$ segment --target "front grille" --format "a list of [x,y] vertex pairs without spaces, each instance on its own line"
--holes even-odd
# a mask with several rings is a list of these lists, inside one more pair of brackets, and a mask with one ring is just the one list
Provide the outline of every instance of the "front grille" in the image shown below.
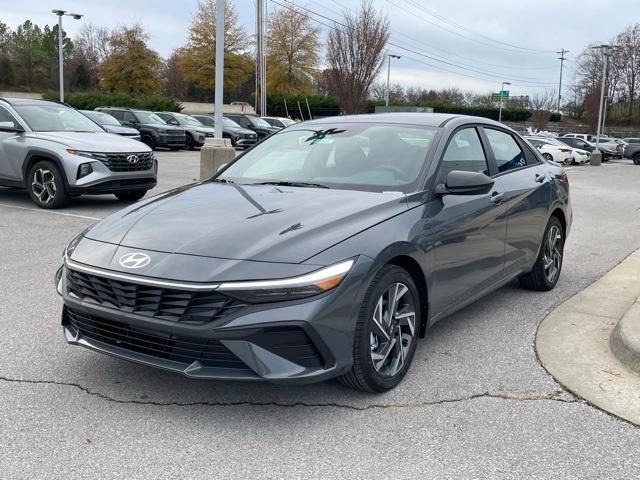
[[182,337],[151,329],[143,328],[94,316],[65,307],[64,312],[64,320],[74,328],[84,337],[142,354],[186,364],[190,364],[197,361],[205,367],[238,369],[249,370],[247,366],[218,340],[193,337]]
[[[154,160],[153,153],[149,152],[145,152],[141,153],[106,153],[104,158],[99,158],[112,172],[125,172],[151,170]],[[138,157],[136,161],[132,156]]]
[[185,134],[184,130],[170,130],[166,131],[167,136],[168,135],[175,136],[184,136]]
[[169,321],[193,324],[204,324],[221,318],[244,306],[242,302],[213,291],[189,291],[149,286],[119,281],[75,271],[67,268],[66,278],[68,293],[84,301],[127,312]]

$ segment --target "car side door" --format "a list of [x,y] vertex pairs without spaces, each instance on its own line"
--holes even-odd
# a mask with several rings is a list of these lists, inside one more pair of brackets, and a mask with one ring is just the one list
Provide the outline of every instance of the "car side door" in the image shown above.
[[[506,232],[506,222],[502,200],[504,192],[499,178],[488,192],[479,194],[459,194],[431,195],[426,211],[428,244],[432,245],[434,261],[431,277],[430,294],[430,305],[433,318],[445,314],[502,279]],[[478,128],[474,126],[464,126],[451,134],[437,168],[434,186],[446,184],[447,175],[455,170],[493,174]]]
[[505,261],[505,276],[526,271],[532,266],[537,256],[546,225],[552,190],[550,181],[541,165],[541,160],[525,142],[512,132],[494,127],[484,127],[483,132],[489,146],[489,153],[497,169],[496,179],[500,179],[505,190],[504,205],[506,210],[507,226]]
[[[22,169],[22,159],[21,150],[24,148],[20,145],[22,137],[19,133],[7,131],[0,131],[0,178],[8,180],[17,181],[22,178],[21,167]],[[15,116],[2,106],[0,106],[0,123],[8,127],[17,128],[24,128],[20,123]]]

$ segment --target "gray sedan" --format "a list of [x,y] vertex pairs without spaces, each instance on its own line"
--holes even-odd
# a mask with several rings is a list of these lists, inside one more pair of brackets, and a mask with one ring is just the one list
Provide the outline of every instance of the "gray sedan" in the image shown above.
[[544,291],[554,288],[561,274],[564,244],[572,222],[568,180],[563,168],[549,162],[512,130],[492,120],[464,116],[416,113],[334,117],[292,125],[245,152],[209,180],[157,196],[116,213],[79,235],[67,248],[55,284],[64,301],[62,325],[68,343],[197,378],[271,381],[281,383],[309,383],[337,377],[350,387],[380,393],[397,386],[409,369],[419,340],[434,323],[516,278],[527,289]]

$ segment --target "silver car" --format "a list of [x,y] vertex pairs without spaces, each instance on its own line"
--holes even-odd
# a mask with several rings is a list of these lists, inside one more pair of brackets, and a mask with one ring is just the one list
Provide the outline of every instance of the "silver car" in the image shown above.
[[109,133],[73,108],[54,102],[29,99],[0,99],[0,185],[29,189],[32,200],[41,208],[60,208],[68,202],[69,198],[85,194],[114,194],[119,199],[125,201],[136,201],[143,197],[157,183],[157,162],[150,148],[141,142]]

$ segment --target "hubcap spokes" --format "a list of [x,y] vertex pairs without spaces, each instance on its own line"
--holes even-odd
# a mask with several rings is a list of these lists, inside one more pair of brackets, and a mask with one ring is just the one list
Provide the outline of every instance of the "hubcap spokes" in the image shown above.
[[56,192],[55,179],[53,174],[50,170],[41,168],[35,171],[33,175],[32,188],[33,192],[41,203],[46,204],[50,202],[55,198]]
[[378,299],[372,318],[372,327],[370,335],[370,341],[371,359],[376,371],[384,376],[393,377],[402,369],[413,342],[416,328],[416,321],[414,299],[409,289],[405,284],[398,282],[392,285]]
[[560,271],[562,259],[562,236],[559,228],[554,224],[549,230],[545,243],[543,260],[546,279],[550,282],[553,282],[556,278]]

